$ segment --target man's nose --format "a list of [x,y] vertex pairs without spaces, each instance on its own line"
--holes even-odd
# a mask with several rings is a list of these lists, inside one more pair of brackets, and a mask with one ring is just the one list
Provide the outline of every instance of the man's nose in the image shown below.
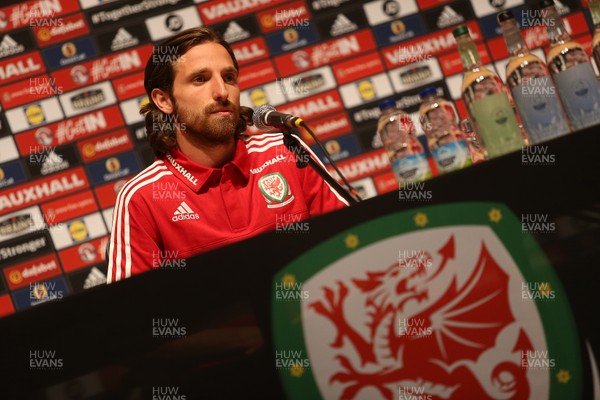
[[212,94],[214,99],[219,101],[223,101],[228,99],[228,93],[226,85],[222,77],[219,76],[212,80],[213,87],[212,85]]

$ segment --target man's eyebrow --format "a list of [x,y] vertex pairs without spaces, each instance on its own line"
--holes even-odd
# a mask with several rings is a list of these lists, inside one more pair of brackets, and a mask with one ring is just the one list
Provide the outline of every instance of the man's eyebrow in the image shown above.
[[[202,68],[200,69],[194,70],[189,73],[189,76],[194,76],[202,74],[209,72],[209,69],[207,68]],[[222,69],[222,72],[228,73],[233,72],[237,74],[239,72],[233,66],[229,66]]]

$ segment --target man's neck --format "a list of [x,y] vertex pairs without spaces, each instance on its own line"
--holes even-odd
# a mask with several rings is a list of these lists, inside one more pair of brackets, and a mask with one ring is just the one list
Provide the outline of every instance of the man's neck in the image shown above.
[[190,142],[187,138],[182,135],[178,134],[177,139],[178,146],[182,153],[195,162],[201,165],[211,168],[221,168],[227,163],[233,160],[236,146],[236,141],[233,137],[228,141],[224,143],[207,143],[199,141]]

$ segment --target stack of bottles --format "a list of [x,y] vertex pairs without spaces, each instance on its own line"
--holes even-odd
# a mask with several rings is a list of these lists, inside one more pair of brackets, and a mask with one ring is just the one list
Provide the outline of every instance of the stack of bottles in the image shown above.
[[[550,44],[545,61],[530,52],[523,38],[519,25],[510,11],[502,11],[497,16],[510,58],[506,68],[506,85],[496,73],[484,66],[466,26],[460,26],[453,30],[464,71],[461,93],[469,118],[460,122],[452,103],[441,97],[435,88],[426,88],[420,92],[421,102],[419,120],[438,171],[445,174],[487,159],[496,157],[600,123],[600,85],[589,58],[581,45],[570,38],[552,0],[541,0],[540,5],[540,23],[545,26]],[[382,111],[377,130],[386,149],[395,175],[401,188],[407,183],[422,181],[432,176],[423,148],[416,137],[414,125],[409,115],[397,107],[393,99],[379,105]],[[600,71],[600,0],[587,0],[595,27],[592,48],[593,59]]]

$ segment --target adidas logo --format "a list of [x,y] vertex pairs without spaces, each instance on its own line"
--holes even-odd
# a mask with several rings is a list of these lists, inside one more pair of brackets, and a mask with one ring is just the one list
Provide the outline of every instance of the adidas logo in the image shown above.
[[7,34],[4,37],[0,43],[0,58],[15,54],[20,53],[24,51],[24,46],[18,43]]
[[69,168],[69,162],[65,160],[61,156],[57,154],[53,151],[50,151],[46,157],[41,168],[41,174],[45,175],[49,174]]
[[224,39],[228,42],[233,42],[242,40],[250,37],[250,33],[242,28],[241,26],[234,21],[232,21],[228,26],[226,30],[223,35]]
[[139,44],[139,39],[131,35],[128,31],[120,27],[112,41],[110,48],[114,51],[120,50],[129,47]]
[[442,29],[452,25],[458,24],[464,22],[464,17],[459,14],[450,7],[451,6],[445,5],[441,13],[438,18],[437,23],[438,28]]
[[93,267],[88,275],[85,280],[83,285],[83,289],[88,289],[99,285],[106,284],[106,275],[96,267]]
[[172,220],[175,222],[183,220],[192,220],[199,219],[199,215],[193,211],[185,201],[182,201],[173,215]]
[[358,26],[349,19],[343,14],[338,14],[335,20],[330,29],[330,36],[338,36],[350,32],[357,30]]

